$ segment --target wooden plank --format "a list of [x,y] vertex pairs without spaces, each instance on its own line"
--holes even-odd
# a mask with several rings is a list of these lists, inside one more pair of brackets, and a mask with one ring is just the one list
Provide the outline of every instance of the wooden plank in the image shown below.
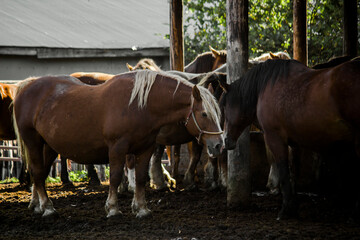
[[17,157],[18,158],[14,157],[0,157],[0,161],[8,161],[21,162],[21,158]]
[[308,64],[308,52],[307,35],[307,31],[306,12],[307,0],[294,0],[293,3],[293,58],[297,60],[306,65]]
[[170,24],[171,22],[170,29],[170,70],[184,71],[184,52],[183,29],[183,0],[170,0]]
[[[227,5],[226,7],[227,13],[227,72],[228,76],[227,81],[231,83],[240,78],[247,71],[248,65],[248,0],[227,0]],[[250,170],[250,137],[249,128],[247,128],[239,138],[235,149],[231,151],[228,151],[228,168],[227,205],[230,207],[235,207],[239,206],[244,207],[249,205],[251,193]]]
[[17,146],[6,146],[0,145],[0,149],[10,149],[17,150],[20,148]]

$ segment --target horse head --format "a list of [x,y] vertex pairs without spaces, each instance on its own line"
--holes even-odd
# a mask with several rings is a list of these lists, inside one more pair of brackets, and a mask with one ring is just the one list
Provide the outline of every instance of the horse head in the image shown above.
[[207,151],[210,157],[219,156],[224,144],[223,136],[223,132],[220,126],[220,110],[214,98],[208,90],[202,87],[197,87],[196,85],[192,88],[191,105],[190,110],[185,123],[187,130],[191,135],[195,136],[198,141],[207,146]]
[[243,104],[239,104],[239,101],[243,101],[243,98],[239,98],[237,95],[237,92],[232,85],[227,84],[225,81],[220,81],[219,84],[223,90],[223,94],[220,98],[220,106],[223,114],[224,122],[224,131],[225,145],[225,149],[230,150],[234,149],[236,145],[237,140],[246,127],[253,122],[253,116],[248,114],[244,114],[244,109],[239,108],[239,105],[243,107]]
[[140,60],[135,66],[131,66],[130,64],[126,63],[127,69],[128,67],[129,71],[133,71],[137,70],[146,69],[154,71],[161,71],[160,67],[154,62],[154,60],[148,58],[144,58]]
[[227,53],[227,51],[225,50],[216,50],[210,46],[209,47],[210,51],[211,49],[212,54],[215,59],[211,70],[213,71],[218,68],[222,66],[222,65],[226,63]]

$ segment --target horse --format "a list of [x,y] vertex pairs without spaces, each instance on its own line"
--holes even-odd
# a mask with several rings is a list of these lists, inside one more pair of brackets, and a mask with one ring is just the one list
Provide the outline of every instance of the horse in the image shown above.
[[205,52],[201,54],[197,55],[197,57],[190,63],[186,66],[185,66],[184,70],[185,72],[194,73],[204,73],[208,72],[213,71],[221,66],[225,63],[226,63],[227,51],[225,50],[216,50],[209,46],[210,50],[209,52]]
[[126,65],[130,72],[131,71],[143,69],[148,69],[154,71],[161,71],[161,68],[157,65],[153,59],[145,58],[141,59],[135,66],[131,66],[131,65],[127,63]]
[[320,69],[332,67],[336,66],[345,62],[350,61],[353,57],[346,55],[345,56],[335,57],[328,60],[327,62],[314,65],[312,68],[315,69]]
[[0,122],[0,140],[15,140],[16,136],[13,128],[12,117],[11,119],[12,114],[12,110],[11,110],[10,106],[13,100],[17,86],[14,84],[10,84],[0,83],[0,93],[1,97],[0,106],[1,115]]
[[229,85],[221,83],[225,92],[221,98],[220,104],[224,111],[225,124],[224,125],[226,149],[234,149],[238,138],[245,128],[253,122],[257,121],[264,133],[265,142],[272,153],[275,160],[275,171],[279,177],[280,187],[283,198],[282,207],[278,215],[278,219],[282,219],[296,215],[297,207],[295,194],[291,189],[288,161],[288,145],[297,145],[311,149],[320,149],[338,141],[346,141],[353,142],[358,156],[360,152],[360,99],[358,93],[360,89],[360,61],[349,61],[335,67],[317,70],[309,68],[295,60],[270,60],[260,64],[249,71],[240,79]]
[[[337,66],[345,62],[352,60],[357,60],[357,59],[346,55],[344,56],[330,58],[327,62],[314,65],[311,69],[323,69]],[[266,186],[269,188],[271,193],[277,194],[279,191],[279,179],[277,175],[276,176],[277,171],[272,170],[276,167],[272,162],[271,164],[267,184]],[[305,149],[300,149],[296,147],[292,147],[291,151],[293,156],[292,156],[292,162],[291,164],[296,166],[301,169],[301,166],[298,166],[300,164],[298,158],[301,156],[294,156],[295,155],[300,155],[301,152],[306,158],[319,158],[318,153],[310,152]],[[319,176],[319,167],[311,166],[311,163],[304,163],[305,159],[301,159],[305,166],[302,172],[309,171],[305,169],[311,168],[317,173],[313,174]],[[299,169],[295,169],[296,173],[301,170]],[[309,178],[309,176],[305,174],[306,178]],[[305,156],[309,154],[313,156]],[[319,163],[315,163],[315,165],[319,165]],[[311,159],[312,163],[315,161]],[[293,175],[297,175],[294,172]],[[300,179],[296,179],[297,182]],[[309,162],[311,160],[307,160]]]
[[[1,114],[0,123],[0,139],[1,141],[6,140],[16,140],[16,137],[12,121],[12,113],[11,104],[15,95],[15,92],[17,88],[16,84],[14,84],[0,83],[0,116]],[[26,175],[24,165],[22,165],[22,166],[19,178],[20,184],[25,184],[30,180],[26,178]]]
[[[151,186],[156,189],[162,189],[176,181],[170,177],[170,176],[166,170],[161,164],[161,158],[165,144],[166,146],[166,152],[173,163],[172,172],[172,177],[178,178],[178,168],[180,160],[180,144],[176,144],[176,142],[181,144],[188,143],[188,150],[190,157],[190,161],[187,170],[185,171],[183,183],[189,188],[194,187],[195,170],[201,156],[203,147],[192,138],[184,137],[189,135],[178,127],[180,126],[172,126],[173,129],[166,128],[166,131],[160,131],[167,137],[164,139],[159,139],[157,148],[151,162],[150,172],[151,178]],[[217,92],[218,100],[221,94],[218,94],[220,87],[218,87],[218,79],[226,80],[226,74],[211,72],[209,70],[219,66],[223,62],[217,59],[212,65],[205,62],[206,58],[204,57],[199,57],[196,63],[201,66],[203,70],[207,71],[204,73],[195,73],[176,71],[177,70],[166,71],[167,74],[172,74],[187,80],[194,84],[199,84],[207,88],[210,86]],[[216,181],[218,173],[214,159],[209,159],[205,167],[205,173],[206,184],[211,188],[215,188],[217,185]],[[163,71],[152,61],[145,61],[141,60],[133,67],[127,64],[128,69],[132,71],[140,69],[147,69],[159,71]],[[213,53],[213,56],[223,56],[222,52],[225,52],[225,59],[226,57],[226,51],[224,51],[220,52],[210,47]],[[221,186],[225,186],[225,175],[227,174],[222,171],[219,181],[222,182]],[[168,136],[168,133],[176,132],[180,140],[175,140]],[[163,173],[169,180],[169,184],[164,184],[163,177],[161,173],[161,168]],[[136,181],[129,179],[129,189],[132,190]],[[170,147],[169,145],[174,145],[173,152],[174,158],[171,158]],[[133,176],[132,170],[130,169],[131,174],[128,176]],[[188,140],[184,142],[187,138]]]
[[[96,86],[86,85],[76,78],[69,76],[49,76],[27,79],[19,84],[13,104],[14,125],[19,141],[28,160],[29,168],[32,174],[34,182],[31,201],[29,207],[36,213],[42,213],[42,217],[55,217],[57,213],[45,190],[45,180],[50,168],[51,164],[59,153],[76,162],[85,164],[92,163],[110,163],[110,181],[109,192],[105,207],[108,218],[121,214],[117,201],[117,189],[122,177],[125,158],[126,154],[134,154],[136,158],[136,187],[132,204],[132,209],[138,218],[149,216],[151,213],[146,204],[145,193],[145,186],[149,161],[155,147],[155,141],[161,127],[183,121],[188,132],[204,144],[210,156],[217,156],[223,146],[223,134],[219,121],[220,111],[216,101],[207,89],[186,82],[168,75],[150,71],[137,71],[118,75],[102,84]],[[161,101],[166,98],[170,101]]]

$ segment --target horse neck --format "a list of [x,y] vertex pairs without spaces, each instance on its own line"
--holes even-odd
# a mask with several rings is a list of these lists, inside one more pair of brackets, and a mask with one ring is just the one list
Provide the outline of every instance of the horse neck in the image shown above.
[[154,89],[159,90],[155,94],[158,99],[160,99],[161,105],[159,106],[158,101],[154,101],[154,105],[152,106],[152,110],[161,116],[162,116],[160,121],[164,122],[161,124],[169,124],[184,121],[190,111],[192,90],[192,86],[182,83],[177,86],[177,81],[169,81],[155,82],[153,88]]
[[185,72],[194,73],[203,73],[212,71],[215,59],[212,55],[211,53],[205,53],[207,54],[200,55],[193,61],[184,68]]

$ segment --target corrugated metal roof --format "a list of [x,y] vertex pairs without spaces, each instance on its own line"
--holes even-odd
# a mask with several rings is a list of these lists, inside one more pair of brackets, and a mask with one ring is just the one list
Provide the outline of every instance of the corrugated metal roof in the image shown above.
[[164,35],[169,33],[169,4],[167,0],[0,0],[0,47],[38,47],[61,48],[69,48],[120,49],[136,47],[141,48],[163,48],[169,46],[169,41],[164,39]]

